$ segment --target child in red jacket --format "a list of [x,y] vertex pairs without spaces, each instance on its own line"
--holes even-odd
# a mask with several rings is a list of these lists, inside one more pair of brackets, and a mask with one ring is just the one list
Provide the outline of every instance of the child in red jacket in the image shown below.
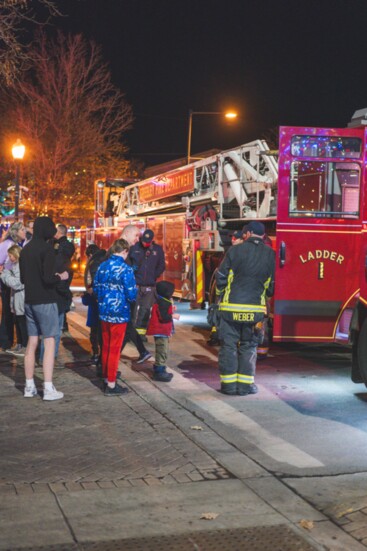
[[174,374],[166,372],[166,364],[169,346],[169,338],[173,332],[173,319],[179,319],[179,315],[174,313],[175,308],[172,303],[172,297],[174,290],[174,285],[167,281],[161,281],[156,284],[157,300],[153,306],[150,320],[146,335],[154,335],[155,345],[155,359],[153,379],[162,382],[170,382]]

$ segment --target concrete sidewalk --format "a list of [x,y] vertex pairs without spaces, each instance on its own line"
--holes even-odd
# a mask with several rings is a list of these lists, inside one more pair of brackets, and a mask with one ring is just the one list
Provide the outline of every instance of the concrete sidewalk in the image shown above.
[[[123,397],[108,399],[102,393],[101,384],[89,362],[87,331],[82,317],[72,312],[70,319],[71,336],[63,338],[61,356],[67,368],[55,370],[55,385],[66,394],[63,401],[45,403],[39,398],[23,399],[23,362],[4,354],[0,355],[0,393],[2,409],[0,472],[0,549],[105,550],[113,549],[176,550],[201,549],[283,551],[307,550],[357,551],[365,548],[264,469],[219,435],[198,417],[161,390],[162,383],[152,383],[148,371],[135,372],[128,361],[121,364],[123,378],[131,392]],[[41,390],[42,372],[37,369],[37,385]]]

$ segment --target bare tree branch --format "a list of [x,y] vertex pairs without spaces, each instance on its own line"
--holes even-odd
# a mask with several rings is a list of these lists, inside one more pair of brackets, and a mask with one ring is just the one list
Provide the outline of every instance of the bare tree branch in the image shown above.
[[[28,59],[27,45],[23,42],[22,38],[25,28],[29,23],[38,24],[46,22],[50,17],[61,14],[54,0],[0,0],[0,79],[4,80],[6,84],[12,83],[16,77],[20,69]],[[38,7],[43,8],[44,21],[40,20],[40,16],[36,14],[33,8]]]
[[54,40],[49,41],[44,34],[40,33],[38,43],[29,53],[31,67],[21,80],[12,86],[7,98],[6,111],[11,120],[10,125],[28,146],[28,157],[34,178],[38,185],[46,186],[48,198],[55,197],[66,181],[73,167],[90,158],[103,155],[109,156],[116,151],[121,152],[121,141],[125,133],[131,126],[133,120],[131,107],[125,100],[123,93],[112,84],[108,67],[102,58],[100,48],[93,43],[88,43],[81,35],[73,36],[65,36],[59,32]]

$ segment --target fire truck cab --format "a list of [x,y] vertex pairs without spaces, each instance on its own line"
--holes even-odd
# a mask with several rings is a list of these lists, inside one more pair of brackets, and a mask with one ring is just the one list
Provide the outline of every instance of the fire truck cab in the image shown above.
[[362,128],[332,129],[318,128],[284,128],[280,128],[278,198],[276,241],[277,255],[273,337],[274,341],[315,342],[350,342],[353,346],[353,362],[352,379],[356,382],[367,382],[367,358],[364,342],[367,336],[366,305],[366,197],[365,185],[366,171],[366,130]]

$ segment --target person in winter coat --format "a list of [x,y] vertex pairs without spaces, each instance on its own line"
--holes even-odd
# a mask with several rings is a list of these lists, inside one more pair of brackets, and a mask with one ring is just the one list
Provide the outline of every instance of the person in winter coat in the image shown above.
[[[1,297],[2,305],[0,331],[0,347],[7,350],[13,346],[14,338],[14,317],[10,308],[10,288],[2,282],[1,285]],[[11,263],[8,256],[8,251],[9,247],[15,244],[22,244],[26,236],[26,231],[22,222],[15,222],[10,227],[2,242],[0,244],[0,271],[3,269],[11,269]]]
[[162,247],[154,242],[154,232],[147,228],[143,233],[138,243],[131,247],[129,255],[135,273],[136,283],[138,287],[138,292],[133,320],[137,331],[140,335],[145,336],[149,320],[151,308],[155,300],[155,289],[157,279],[161,276],[165,269],[165,256]]
[[[70,287],[72,277],[71,260],[74,250],[74,245],[69,242],[66,243],[70,243],[71,247],[67,245],[62,249],[53,249],[56,253],[55,264],[55,269],[56,273],[68,272],[68,279],[58,282],[55,287],[56,295],[56,300],[58,311],[58,332],[55,336],[55,368],[64,368],[64,364],[57,359],[63,329],[66,315],[70,310],[72,299],[72,295]],[[44,343],[42,339],[40,350],[39,363],[42,364],[44,355]]]
[[25,240],[23,244],[24,247],[31,239],[33,235],[33,232],[34,220],[31,219],[27,221],[25,225]]
[[87,321],[86,325],[90,328],[90,340],[92,351],[92,363],[97,366],[97,376],[103,377],[101,360],[102,342],[102,337],[101,326],[98,313],[98,303],[93,291],[93,282],[99,266],[106,258],[106,249],[100,249],[96,244],[92,243],[87,246],[86,250],[87,262],[84,274],[84,282],[86,291],[82,297],[82,303],[88,307]]
[[[139,356],[135,363],[141,364],[148,360],[152,355],[145,347],[141,335],[137,331],[132,320],[130,320],[127,325],[124,341],[121,352],[129,341],[135,346],[139,354]],[[120,237],[126,240],[131,248],[139,241],[140,235],[140,231],[137,226],[130,224],[123,229]],[[131,304],[132,319],[135,311],[135,302]],[[129,256],[126,261],[129,265],[133,265]]]
[[11,269],[5,269],[0,275],[1,281],[11,290],[10,299],[10,305],[13,315],[15,315],[15,321],[17,337],[17,345],[13,348],[6,351],[16,356],[24,356],[27,344],[28,337],[25,314],[25,299],[24,286],[20,280],[19,258],[21,250],[20,246],[13,244],[8,250],[8,256],[12,264]]
[[[62,224],[57,224],[57,230],[54,241],[54,250],[58,255],[63,254],[64,256],[64,260],[68,259],[65,268],[68,272],[69,276],[67,284],[64,283],[64,288],[68,287],[70,291],[70,287],[73,277],[74,273],[72,269],[72,258],[76,252],[75,246],[71,241],[67,239],[67,234],[68,230],[66,225]],[[66,314],[70,309],[72,302],[72,295],[70,294],[71,298],[69,308],[63,311],[59,307],[60,319],[61,322],[61,313],[64,313],[63,320],[63,327],[61,328],[60,337],[59,341],[60,341],[62,332],[69,332]],[[80,267],[80,260],[77,265]],[[57,340],[56,343],[57,346]]]
[[121,347],[124,339],[127,323],[130,319],[130,303],[136,299],[136,285],[133,270],[125,261],[129,252],[129,244],[123,239],[117,239],[108,250],[106,260],[100,264],[93,282],[93,291],[97,298],[102,331],[102,365],[103,375],[106,384],[105,391],[105,396],[118,396],[126,393],[129,390],[116,384],[116,379]]
[[172,296],[174,291],[174,287],[173,283],[166,281],[159,281],[156,287],[157,297],[156,302],[153,306],[147,332],[147,335],[153,335],[155,343],[155,358],[153,379],[162,382],[170,382],[174,374],[166,372],[166,365],[169,347],[169,338],[173,333],[173,319],[179,319],[179,315],[174,313],[175,307],[172,303]]
[[63,393],[56,390],[52,382],[54,363],[55,340],[59,327],[58,320],[57,297],[55,287],[60,281],[68,279],[69,275],[67,271],[56,273],[55,264],[55,253],[50,242],[56,232],[56,227],[51,218],[46,216],[35,218],[33,237],[24,247],[21,252],[19,261],[21,281],[24,285],[25,291],[25,311],[28,334],[28,342],[25,357],[25,367],[26,383],[24,393],[24,398],[31,398],[37,396],[37,391],[34,380],[35,355],[39,339],[42,335],[44,341],[45,351],[43,364],[44,382],[43,400],[51,401],[63,398]]

